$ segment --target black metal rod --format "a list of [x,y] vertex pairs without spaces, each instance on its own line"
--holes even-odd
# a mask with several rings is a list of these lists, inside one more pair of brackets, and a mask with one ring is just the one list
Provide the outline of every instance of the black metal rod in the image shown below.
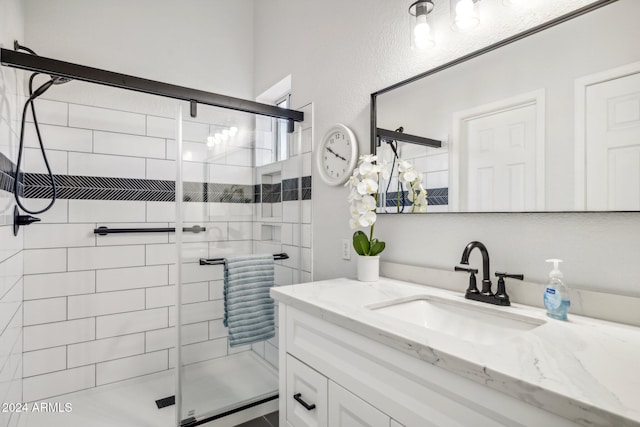
[[[304,120],[304,113],[300,111],[287,109],[242,99],[147,79],[76,64],[14,51],[7,49],[0,49],[0,62],[7,66],[40,73],[119,88],[202,104],[299,122]],[[190,109],[193,113],[193,103]]]
[[[163,228],[110,228],[102,226],[94,229],[94,234],[100,235],[102,236],[110,234],[140,233],[154,233],[173,232],[177,231],[175,227]],[[184,227],[182,232],[190,232],[197,233],[206,231],[206,227],[202,227],[197,225],[190,227]]]
[[400,142],[406,142],[429,147],[438,148],[442,147],[442,142],[438,140],[431,139],[409,134],[389,130],[380,128],[376,128],[376,133],[378,138],[383,138]]
[[[226,258],[217,258],[207,259],[201,258],[199,261],[200,265],[221,265],[225,263]],[[278,253],[280,254],[273,254],[274,260],[282,260],[289,259],[289,257],[287,253]]]

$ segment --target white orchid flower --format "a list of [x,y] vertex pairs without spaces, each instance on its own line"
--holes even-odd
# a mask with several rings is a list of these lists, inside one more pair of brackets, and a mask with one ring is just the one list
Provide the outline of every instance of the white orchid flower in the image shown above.
[[372,211],[368,211],[362,215],[359,219],[359,223],[361,227],[366,227],[370,226],[374,224],[376,220],[376,213]]
[[410,162],[402,160],[400,161],[399,162],[399,167],[398,165],[399,171],[400,172],[404,172],[413,168],[413,166]]
[[357,210],[358,214],[362,215],[370,210],[365,206],[365,204],[361,201],[359,201],[355,203],[355,206]]
[[351,175],[345,183],[344,186],[357,186],[357,184],[359,181],[355,175]]
[[367,177],[372,173],[374,172],[374,165],[370,163],[363,162],[358,168],[359,172],[362,176]]
[[374,210],[376,209],[377,205],[376,199],[373,196],[369,195],[365,195],[364,197],[363,195],[361,202],[365,209],[369,211]]
[[411,169],[404,172],[403,176],[403,180],[408,183],[410,183],[417,179],[418,177],[417,173],[415,170]]
[[347,198],[350,203],[356,201],[356,200],[360,200],[362,199],[362,195],[358,193],[357,188],[352,188]]
[[375,181],[371,179],[367,178],[360,182],[357,187],[358,192],[363,195],[368,194],[373,194],[377,192],[378,188],[378,183]]
[[372,163],[378,160],[376,155],[368,154],[366,155],[364,155],[360,156],[360,160],[361,162]]
[[362,212],[358,209],[358,207],[357,203],[352,203],[350,206],[350,213],[352,218],[359,218]]
[[359,218],[351,218],[349,221],[350,228],[353,229],[358,228],[360,225],[358,219]]

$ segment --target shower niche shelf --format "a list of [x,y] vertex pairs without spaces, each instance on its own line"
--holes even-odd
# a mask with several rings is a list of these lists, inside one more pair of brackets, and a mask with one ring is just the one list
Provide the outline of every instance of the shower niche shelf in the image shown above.
[[276,243],[280,244],[282,241],[281,235],[282,235],[282,224],[262,224],[260,232],[260,240],[264,242],[271,243]]
[[260,175],[260,192],[261,196],[260,201],[260,212],[262,220],[266,221],[273,220],[281,221],[282,217],[282,175],[280,170],[276,170],[268,173],[264,173]]

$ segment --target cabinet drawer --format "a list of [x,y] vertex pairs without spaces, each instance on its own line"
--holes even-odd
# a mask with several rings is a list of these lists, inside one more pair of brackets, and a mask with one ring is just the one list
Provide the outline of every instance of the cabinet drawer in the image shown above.
[[328,382],[327,378],[290,355],[287,355],[286,362],[286,380],[287,384],[286,389],[286,408],[287,422],[293,427],[327,427],[328,401]]
[[329,381],[329,426],[334,427],[347,427],[358,426],[381,427],[389,427],[390,423],[390,418],[386,415],[355,395],[332,381]]

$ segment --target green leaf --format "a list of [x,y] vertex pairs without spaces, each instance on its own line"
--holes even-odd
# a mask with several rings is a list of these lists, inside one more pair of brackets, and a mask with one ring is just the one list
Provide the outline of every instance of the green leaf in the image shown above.
[[369,255],[370,247],[370,243],[367,237],[364,232],[360,231],[356,231],[353,236],[353,246],[356,252],[360,255]]
[[382,252],[385,248],[386,245],[385,242],[379,241],[376,239],[372,239],[370,247],[370,256],[375,256]]

